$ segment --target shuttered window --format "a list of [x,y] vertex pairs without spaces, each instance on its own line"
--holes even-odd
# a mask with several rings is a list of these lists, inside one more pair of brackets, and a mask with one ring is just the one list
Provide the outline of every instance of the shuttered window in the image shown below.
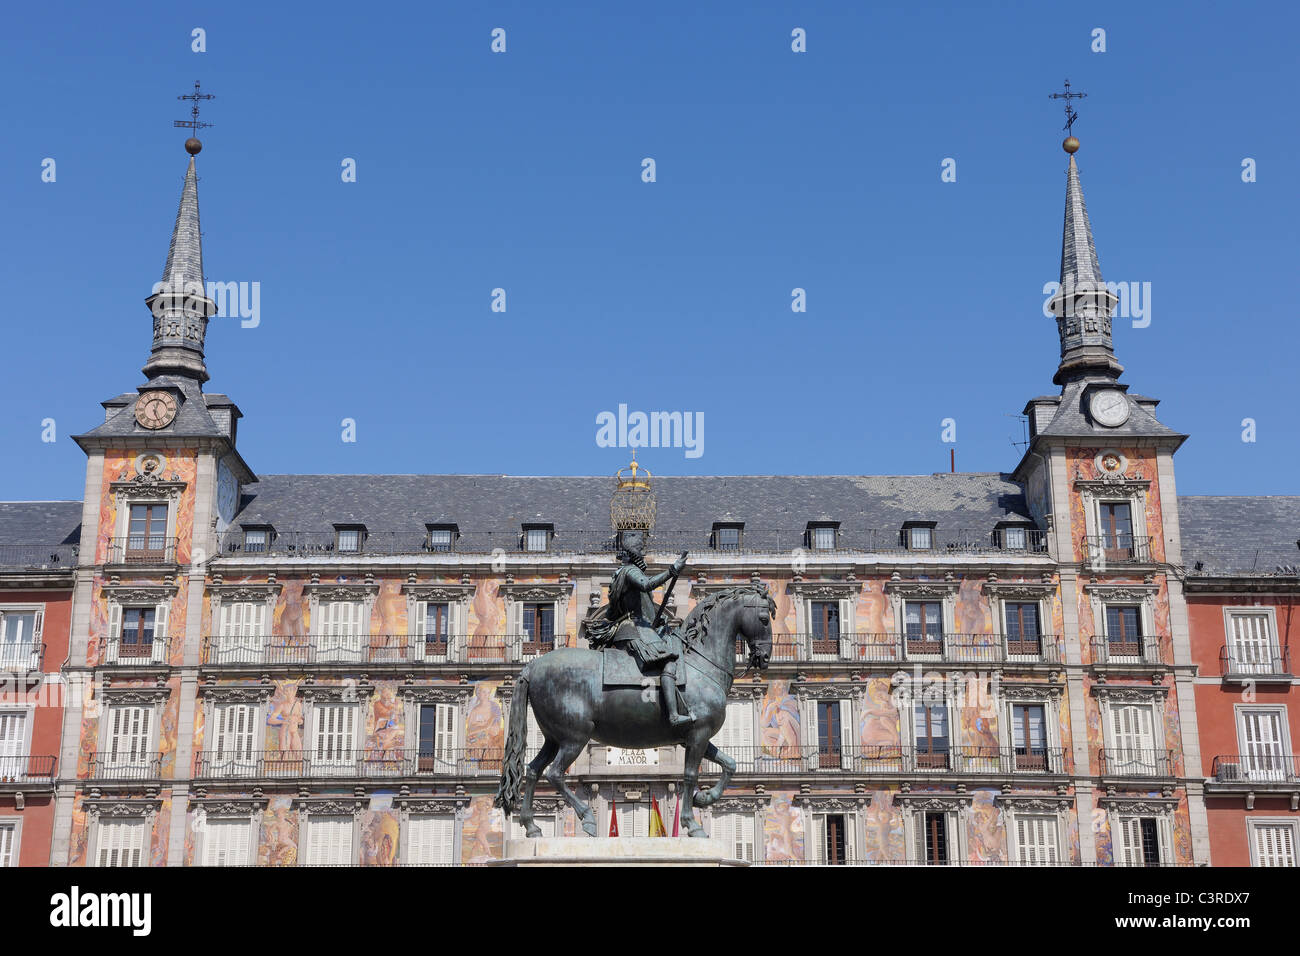
[[252,863],[252,838],[253,828],[249,819],[206,819],[203,835],[203,845],[202,864],[206,866],[244,866]]
[[754,711],[751,702],[737,701],[727,702],[724,724],[711,740],[718,748],[736,760],[739,772],[753,771],[755,759]]
[[314,734],[313,769],[337,770],[353,767],[355,760],[357,720],[359,711],[358,705],[349,703],[322,703],[313,707]]
[[1239,711],[1240,733],[1243,749],[1241,769],[1248,780],[1285,781],[1290,773],[1290,762],[1285,757],[1283,737],[1284,710],[1252,710]]
[[239,602],[221,605],[220,633],[215,650],[213,663],[231,664],[244,663],[259,663],[265,634],[265,618],[267,606],[264,602]]
[[108,708],[109,729],[104,757],[106,766],[114,769],[141,768],[152,755],[150,745],[153,708],[149,706],[135,705],[113,705]]
[[12,822],[0,822],[0,869],[18,865],[18,856],[17,824]]
[[1139,704],[1111,705],[1110,712],[1114,747],[1109,769],[1121,774],[1154,775],[1160,767],[1154,747],[1152,706]]
[[336,817],[317,815],[310,815],[307,820],[307,865],[328,866],[345,866],[352,864],[352,847],[353,821],[351,817]]
[[0,711],[0,781],[13,781],[22,778],[27,772],[26,738],[27,720],[26,711]]
[[455,818],[449,814],[411,815],[408,821],[408,849],[407,858],[404,862],[408,865],[451,865],[454,861],[453,853],[455,829]]
[[39,654],[43,623],[43,608],[27,609],[0,610],[0,670],[34,671],[39,669]]
[[1234,672],[1267,674],[1273,672],[1275,655],[1269,615],[1262,613],[1230,614],[1229,647],[1231,668]]
[[356,661],[361,660],[362,642],[362,620],[363,608],[360,602],[344,601],[340,602],[321,602],[317,608],[319,623],[315,628],[318,659],[323,662]]
[[1252,823],[1254,850],[1254,865],[1264,867],[1294,867],[1298,866],[1296,844],[1296,823]]
[[621,803],[617,807],[619,837],[649,837],[649,806],[644,803],[639,803],[630,805]]
[[1155,817],[1122,817],[1118,819],[1119,839],[1117,864],[1131,866],[1159,866],[1161,861],[1159,822]]
[[916,859],[926,865],[947,865],[951,860],[949,815],[942,811],[930,811],[917,814],[914,834]]
[[138,867],[146,865],[145,858],[146,841],[148,834],[147,821],[143,819],[137,820],[117,820],[100,823],[98,828],[97,865],[105,867]]
[[418,766],[421,772],[444,773],[454,773],[456,768],[458,733],[458,709],[455,704],[447,703],[421,705],[420,712]]
[[855,823],[853,815],[834,813],[823,814],[819,813],[813,815],[813,861],[818,864],[835,865],[843,865],[856,858],[855,833]]
[[732,858],[753,862],[755,858],[755,822],[753,813],[738,812],[714,813],[711,836],[722,840],[727,848],[727,855]]
[[1056,817],[1047,815],[1026,815],[1016,814],[1015,819],[1015,832],[1017,859],[1018,863],[1036,865],[1056,865],[1059,861],[1058,838],[1057,840],[1058,822]]
[[256,740],[260,708],[253,704],[243,703],[225,703],[216,705],[214,709],[213,768],[215,772],[235,776],[248,776],[256,773]]

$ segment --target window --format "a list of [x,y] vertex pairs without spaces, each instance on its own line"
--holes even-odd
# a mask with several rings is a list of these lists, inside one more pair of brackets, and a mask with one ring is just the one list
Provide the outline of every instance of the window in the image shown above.
[[[1300,864],[1297,860],[1297,825],[1296,821],[1260,820],[1248,820],[1248,827],[1251,837],[1252,865],[1263,867],[1295,867]],[[0,866],[4,865],[0,856]]]
[[220,632],[212,651],[213,663],[228,664],[261,663],[265,629],[266,602],[237,602],[233,603],[222,603],[220,611]]
[[1026,550],[1028,541],[1028,529],[1020,526],[1004,526],[1001,530],[1003,548],[1009,550]]
[[933,546],[933,526],[928,524],[910,524],[903,527],[902,534],[902,542],[905,548],[912,550],[931,550]]
[[946,769],[949,765],[949,738],[947,706],[943,703],[916,703],[914,710],[916,753],[916,764],[918,769]]
[[743,523],[715,523],[713,527],[714,541],[715,550],[740,550],[742,537]]
[[410,816],[407,826],[408,853],[404,862],[408,865],[452,865],[454,860],[455,817],[450,814],[422,814]]
[[753,771],[755,758],[754,711],[752,703],[745,701],[729,701],[726,706],[726,716],[722,727],[712,739],[713,744],[736,760],[738,773]]
[[807,533],[809,546],[815,550],[834,550],[837,546],[838,525],[829,523],[817,524],[809,523]]
[[1118,849],[1115,859],[1118,865],[1133,866],[1160,866],[1162,861],[1162,844],[1160,836],[1160,821],[1155,817],[1120,817]]
[[360,661],[363,653],[362,640],[364,607],[360,601],[325,601],[318,603],[316,610],[320,619],[319,624],[315,627],[317,659],[322,662]]
[[43,610],[39,608],[10,608],[0,610],[0,671],[37,671],[41,668],[40,643],[43,621]]
[[18,822],[9,820],[0,820],[0,869],[18,865]]
[[649,837],[650,810],[647,803],[629,803],[620,800],[616,805],[616,809],[619,837]]
[[260,708],[252,703],[217,703],[213,712],[214,733],[211,760],[211,768],[215,774],[231,776],[251,776],[257,773],[257,731]]
[[1275,781],[1287,781],[1291,774],[1291,761],[1286,754],[1286,744],[1284,736],[1286,725],[1286,708],[1252,708],[1238,709],[1238,730],[1241,749],[1241,773],[1246,780]]
[[429,525],[428,530],[428,550],[434,552],[452,552],[457,530],[456,526],[448,525]]
[[125,561],[146,563],[164,561],[167,556],[167,530],[168,508],[166,504],[131,504],[129,510]]
[[727,855],[732,858],[754,863],[755,857],[755,821],[753,813],[743,812],[719,812],[713,814],[711,836],[722,840],[727,848]]
[[1034,865],[1055,865],[1059,864],[1058,823],[1056,816],[1046,815],[1017,814],[1014,816],[1016,861],[1021,864]]
[[940,602],[923,602],[909,601],[905,603],[904,616],[905,633],[908,654],[920,654],[941,655],[943,649],[942,606]]
[[456,759],[458,711],[456,705],[449,703],[421,704],[419,714],[419,743],[418,768],[421,772],[452,773],[456,770]]
[[336,548],[338,552],[352,553],[360,551],[363,538],[363,527],[338,527],[336,531]]
[[419,645],[418,649],[425,657],[443,658],[447,657],[450,628],[450,606],[446,603],[426,602],[420,601],[415,604],[415,621],[414,634]]
[[532,552],[545,552],[549,550],[550,539],[553,531],[553,525],[525,525],[523,529],[523,546],[525,551]]
[[253,828],[248,819],[206,819],[203,835],[202,866],[239,866],[252,864]]
[[353,819],[349,817],[310,815],[307,820],[307,844],[306,865],[340,866],[351,865],[352,859]]
[[337,772],[349,769],[356,765],[356,737],[359,707],[356,703],[318,703],[313,707],[314,745],[311,769]]
[[834,865],[843,865],[855,859],[854,816],[842,813],[813,814],[814,861],[819,864]]
[[1101,502],[1099,506],[1101,545],[1108,560],[1122,560],[1131,559],[1134,555],[1134,544],[1131,506],[1130,502]]
[[24,779],[28,771],[27,714],[26,710],[0,710],[0,782],[18,781]]
[[1037,602],[1006,602],[1005,607],[1006,636],[1009,656],[1038,657],[1041,652],[1039,620],[1039,606]]
[[1045,708],[1043,704],[1013,704],[1012,709],[1012,740],[1014,751],[1016,771],[1048,771]]
[[1142,655],[1142,617],[1140,607],[1107,605],[1105,609],[1106,647],[1108,659],[1122,658],[1140,659]]
[[1234,673],[1257,674],[1270,674],[1281,670],[1280,664],[1272,635],[1271,616],[1267,611],[1243,613],[1228,612],[1228,643],[1229,670]]
[[154,708],[146,705],[116,704],[108,707],[108,730],[102,760],[103,768],[110,772],[132,771],[135,776],[143,776],[153,755],[151,747],[151,731]]
[[155,627],[155,618],[156,612],[154,608],[123,608],[121,639],[119,649],[119,657],[125,659],[151,659],[153,653],[152,649]]
[[838,769],[849,766],[852,752],[852,724],[849,700],[824,700],[815,702],[818,739],[818,757],[817,768],[822,769]]
[[1164,771],[1164,761],[1155,748],[1153,732],[1153,707],[1147,704],[1113,704],[1109,706],[1111,734],[1113,746],[1107,768],[1108,773],[1130,776],[1151,776]]
[[840,612],[839,601],[812,601],[811,606],[811,629],[814,639],[823,639],[837,642],[840,634]]
[[918,858],[924,865],[946,865],[951,862],[948,813],[943,811],[929,811],[918,815],[918,825],[916,837]]
[[139,867],[145,865],[145,846],[148,833],[147,821],[142,818],[134,820],[116,820],[100,823],[98,827],[97,865],[105,867]]
[[145,663],[161,663],[165,656],[168,636],[167,625],[169,605],[164,601],[156,605],[140,607],[127,607],[114,603],[110,604],[109,639],[105,663],[127,665]]

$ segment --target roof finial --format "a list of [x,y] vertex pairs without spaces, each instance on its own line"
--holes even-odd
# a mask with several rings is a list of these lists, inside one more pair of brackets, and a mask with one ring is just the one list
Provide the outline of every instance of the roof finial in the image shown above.
[[[199,104],[200,100],[210,100],[216,97],[212,94],[204,94],[200,92],[200,83],[196,80],[193,93],[177,96],[178,99],[192,101],[191,119],[187,121],[183,120],[174,121],[174,128],[190,128],[196,132],[200,128],[205,128],[214,125],[206,122],[200,122],[198,118],[200,110]],[[196,155],[202,150],[202,142],[194,136],[185,141],[185,149],[191,156]]]
[[1062,144],[1063,149],[1070,154],[1074,154],[1079,148],[1079,140],[1072,135],[1072,126],[1078,115],[1069,102],[1074,98],[1085,98],[1088,94],[1080,92],[1072,92],[1068,78],[1064,81],[1064,92],[1049,94],[1049,98],[1064,100],[1066,122],[1064,128],[1067,132],[1067,137]]

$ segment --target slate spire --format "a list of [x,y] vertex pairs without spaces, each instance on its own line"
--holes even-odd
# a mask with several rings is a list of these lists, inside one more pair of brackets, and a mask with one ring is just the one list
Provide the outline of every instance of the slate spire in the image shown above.
[[204,362],[204,342],[208,318],[217,312],[216,304],[206,296],[202,257],[195,154],[201,146],[196,139],[185,144],[191,153],[162,279],[146,302],[153,316],[153,335],[152,352],[142,372],[151,379],[163,375],[177,375],[205,382],[209,378]]
[[1061,359],[1054,381],[1060,385],[1084,377],[1103,377],[1115,379],[1124,371],[1114,355],[1111,315],[1118,300],[1114,293],[1108,291],[1102,277],[1074,153],[1078,148],[1078,140],[1071,136],[1063,146],[1070,155],[1068,170],[1060,271],[1060,289],[1050,302],[1050,309],[1056,317],[1060,339]]

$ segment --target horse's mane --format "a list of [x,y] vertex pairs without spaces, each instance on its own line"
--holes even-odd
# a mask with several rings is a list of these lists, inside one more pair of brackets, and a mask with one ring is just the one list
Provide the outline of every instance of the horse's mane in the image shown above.
[[690,645],[707,636],[711,613],[724,601],[752,594],[766,600],[770,614],[774,615],[776,610],[775,602],[764,584],[749,583],[740,585],[710,594],[698,603],[686,617],[682,630],[682,636],[685,643]]

